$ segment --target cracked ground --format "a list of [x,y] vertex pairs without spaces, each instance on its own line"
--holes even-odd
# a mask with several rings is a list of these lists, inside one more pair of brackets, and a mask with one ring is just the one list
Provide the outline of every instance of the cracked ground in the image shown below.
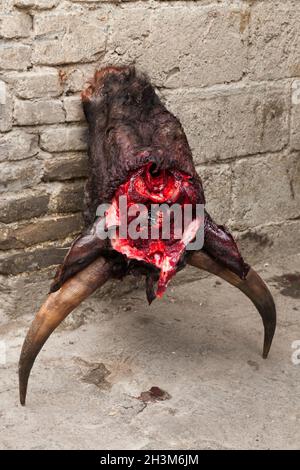
[[292,343],[300,339],[300,255],[286,259],[255,267],[269,285],[274,296],[278,313],[278,326],[269,358],[264,361],[261,356],[263,331],[260,318],[250,301],[237,290],[215,277],[208,276],[204,278],[181,283],[181,273],[169,287],[163,299],[148,306],[142,289],[131,290],[119,298],[112,296],[104,302],[95,296],[86,302],[50,338],[37,359],[30,380],[26,407],[20,407],[18,400],[17,361],[24,336],[32,317],[27,315],[0,324],[0,339],[5,342],[7,350],[7,363],[0,366],[0,449],[255,449],[300,448],[300,365],[291,356],[298,357]]

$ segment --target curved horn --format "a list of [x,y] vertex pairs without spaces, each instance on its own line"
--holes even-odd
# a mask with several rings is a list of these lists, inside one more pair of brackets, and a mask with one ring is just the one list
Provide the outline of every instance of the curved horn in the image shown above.
[[19,381],[20,401],[22,405],[25,405],[28,381],[31,369],[39,352],[48,338],[55,329],[78,305],[98,288],[106,282],[110,276],[112,264],[101,258],[99,258],[90,265],[64,283],[62,287],[57,291],[49,295],[37,314],[32,323],[23,344],[19,362]]
[[267,286],[253,268],[250,269],[245,279],[242,279],[231,271],[223,266],[213,259],[203,251],[199,251],[191,254],[188,259],[188,263],[196,267],[207,271],[218,276],[239,289],[251,300],[256,307],[262,319],[264,327],[264,335],[263,358],[267,358],[272,342],[276,327],[276,310],[273,298]]

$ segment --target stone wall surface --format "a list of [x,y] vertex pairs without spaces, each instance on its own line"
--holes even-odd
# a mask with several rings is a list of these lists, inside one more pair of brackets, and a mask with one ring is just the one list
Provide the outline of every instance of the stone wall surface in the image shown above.
[[64,255],[72,239],[81,229],[82,192],[86,174],[86,127],[80,101],[80,92],[95,70],[108,64],[135,64],[149,75],[169,109],[179,117],[185,128],[206,193],[208,209],[219,223],[226,224],[235,234],[248,260],[254,262],[273,256],[279,251],[289,253],[300,250],[300,0],[209,0],[187,1],[152,0],[136,1],[106,0],[1,0],[0,16],[0,291],[12,307],[13,294],[22,281],[27,283],[47,280]]

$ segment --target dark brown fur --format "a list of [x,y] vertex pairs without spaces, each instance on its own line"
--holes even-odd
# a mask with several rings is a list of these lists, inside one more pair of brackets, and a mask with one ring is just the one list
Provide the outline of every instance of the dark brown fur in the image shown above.
[[[121,276],[136,270],[148,276],[149,286],[155,277],[157,269],[148,264],[130,260],[112,250],[109,240],[105,241],[96,238],[94,223],[97,206],[104,202],[111,202],[116,189],[129,178],[131,173],[149,162],[153,162],[158,169],[177,169],[191,176],[198,195],[198,203],[204,204],[205,200],[201,180],[196,171],[186,136],[178,119],[164,107],[146,76],[137,73],[134,67],[108,67],[96,72],[89,86],[82,93],[83,106],[89,129],[89,170],[85,193],[85,209],[84,214],[86,226],[84,233],[75,240],[61,267],[58,270],[50,291],[55,291],[69,278],[89,264],[99,256],[114,257],[116,275]],[[204,250],[243,278],[250,268],[244,262],[233,239],[224,227],[216,225],[206,212],[205,227]],[[185,265],[183,259],[181,266]]]
[[97,206],[103,202],[110,202],[116,189],[128,179],[130,172],[139,168],[147,162],[154,162],[158,168],[176,168],[192,176],[198,188],[199,198],[199,203],[204,203],[204,195],[200,179],[195,170],[190,149],[184,132],[178,119],[169,112],[161,102],[149,80],[143,75],[138,75],[133,67],[114,68],[110,67],[101,71],[96,72],[93,80],[89,87],[82,94],[84,112],[89,125],[89,153],[90,175],[86,188],[86,205],[85,218],[89,225],[94,219]]

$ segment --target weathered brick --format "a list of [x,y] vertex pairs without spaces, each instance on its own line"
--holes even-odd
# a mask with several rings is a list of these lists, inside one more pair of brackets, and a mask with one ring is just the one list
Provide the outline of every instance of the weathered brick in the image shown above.
[[68,154],[62,153],[64,154],[56,154],[55,156],[45,160],[44,165],[44,170],[43,181],[57,181],[83,177],[87,175],[87,157],[85,153],[74,153]]
[[[38,311],[45,297],[45,293],[49,292],[50,279],[53,279],[55,270],[54,266],[34,272],[26,273],[16,276],[0,276],[0,291],[2,306],[7,317],[11,319],[23,315]],[[3,321],[3,316],[0,317]]]
[[14,113],[14,118],[15,122],[19,125],[34,125],[55,123],[59,123],[64,122],[65,118],[65,114],[62,106],[62,102],[57,100],[45,100],[35,101],[15,100]]
[[262,157],[255,157],[236,162],[233,166],[233,226],[237,229],[241,230],[263,224],[267,221],[277,223],[289,218],[300,216],[300,167],[298,155],[270,155]]
[[58,240],[79,233],[82,227],[82,215],[77,213],[73,215],[49,217],[41,219],[37,219],[28,223],[15,224],[8,226],[0,226],[0,250],[16,249],[28,247],[42,242]]
[[124,8],[116,10],[112,16],[112,20],[109,50],[116,53],[116,59],[125,62],[134,61],[150,74],[156,84],[170,87],[181,86],[200,86],[239,80],[246,68],[246,60],[247,52],[242,24],[245,13],[245,9],[236,3],[232,5],[216,5],[204,6],[198,3],[188,10],[186,6],[167,6],[151,10],[144,8]]
[[50,246],[48,247],[36,248],[25,251],[23,250],[7,254],[0,255],[0,274],[7,275],[16,275],[23,272],[32,271],[45,268],[52,265],[56,265],[61,263],[67,251],[67,248],[56,246]]
[[249,60],[251,77],[255,79],[276,79],[286,77],[300,76],[300,36],[298,32],[300,28],[300,2],[297,0],[276,0],[271,2],[266,1],[262,2],[256,2],[252,5],[251,10],[249,44]]
[[66,115],[66,120],[67,122],[78,121],[84,121],[85,119],[81,100],[80,96],[70,96],[65,98],[64,97],[63,104]]
[[[293,212],[291,217],[296,217],[300,216],[300,153],[299,152],[295,153],[289,154],[286,160],[287,173],[289,178],[289,182],[291,195],[293,202],[291,208]],[[289,215],[290,218],[290,212]]]
[[3,249],[9,249],[8,241],[11,237],[11,230],[7,225],[0,223],[0,250]]
[[1,195],[0,202],[0,222],[7,223],[15,222],[16,221],[30,219],[34,217],[39,217],[43,215],[47,212],[50,196],[45,191],[39,190],[32,190],[28,189],[20,193],[5,193]]
[[14,5],[18,7],[19,8],[30,8],[38,10],[50,9],[58,5],[58,4],[60,0],[14,0]]
[[30,46],[17,43],[11,43],[9,44],[4,44],[0,45],[0,69],[9,70],[23,70],[27,68],[31,65],[31,48]]
[[30,35],[32,25],[32,21],[30,16],[24,13],[12,13],[10,14],[0,15],[0,38],[2,37],[8,39],[26,37]]
[[0,192],[7,191],[14,191],[29,187],[36,184],[41,180],[42,174],[42,166],[41,162],[34,160],[24,160],[26,161],[14,162],[6,162],[0,163]]
[[[181,2],[171,4],[167,1],[150,5],[146,2],[128,4],[117,0],[120,6],[102,5],[106,0],[72,0],[66,3],[55,0],[6,0],[0,4],[0,36],[6,39],[0,47],[0,69],[4,70],[0,90],[0,161],[9,161],[0,165],[1,196],[0,201],[0,222],[10,223],[9,227],[0,226],[0,245],[2,249],[21,250],[8,253],[9,259],[5,268],[7,274],[50,265],[61,242],[42,248],[26,248],[30,245],[63,238],[71,233],[75,217],[71,214],[82,210],[84,178],[86,174],[86,126],[75,124],[84,120],[79,98],[70,94],[79,92],[96,68],[109,64],[136,63],[139,69],[145,70],[167,98],[171,108],[182,121],[190,141],[207,198],[207,208],[217,222],[242,230],[238,235],[245,256],[258,260],[270,253],[276,254],[284,246],[285,253],[295,251],[299,245],[300,169],[300,110],[300,80],[294,80],[291,105],[290,100],[290,78],[300,75],[299,2],[295,0],[255,1],[250,0]],[[49,123],[54,125],[36,129],[12,129],[12,100],[9,95],[8,106],[3,107],[3,90],[7,85],[16,98],[29,101],[16,101],[15,124],[37,126]],[[37,107],[61,96],[61,103],[56,99],[48,106]],[[235,84],[246,74],[251,79]],[[47,154],[38,149],[38,131],[42,148]],[[31,69],[31,49],[36,66]],[[27,222],[34,217],[44,217],[38,221]],[[40,11],[54,8],[60,3],[59,8],[52,11]],[[33,31],[30,17],[35,18]],[[55,125],[64,121],[74,124]],[[288,151],[289,137],[292,153]],[[32,32],[36,35],[31,44]],[[109,42],[106,48],[106,34]],[[262,82],[259,86],[253,80]]]
[[[1,132],[5,132],[11,129],[12,127],[12,115],[13,107],[11,95],[5,82],[1,81],[0,82],[0,130]],[[1,156],[0,159],[1,161]]]
[[131,62],[141,57],[142,53],[145,53],[149,46],[145,41],[150,34],[151,20],[152,13],[148,10],[144,8],[136,8],[130,9],[126,8],[119,10],[115,10],[114,15],[112,15],[110,22],[110,35],[108,41],[108,53],[115,53],[118,55],[122,62]]
[[95,70],[95,64],[78,64],[75,66],[67,66],[62,69],[62,74],[63,72],[65,78],[64,81],[65,91],[68,93],[74,93],[82,91],[86,83],[93,77]]
[[202,180],[204,190],[207,203],[206,208],[216,222],[220,224],[227,224],[231,216],[231,183],[232,175],[230,166],[226,163],[221,165],[207,166],[198,166],[196,169]]
[[295,80],[292,85],[292,99],[291,122],[291,145],[292,149],[300,150],[300,124],[299,126],[300,120],[300,80]]
[[100,12],[95,11],[91,14],[80,15],[77,13],[68,13],[62,14],[60,13],[40,15],[35,18],[34,29],[37,39],[34,44],[33,62],[37,64],[62,64],[93,60],[101,53],[105,51],[106,33],[106,17]]
[[11,82],[13,84],[14,92],[17,96],[24,99],[28,99],[45,97],[57,97],[62,93],[63,89],[62,85],[59,79],[59,75],[57,70],[50,69],[48,70],[40,70],[11,74],[8,78]]
[[41,133],[41,137],[40,142],[41,148],[47,151],[52,152],[74,151],[83,150],[87,149],[87,129],[85,126],[68,127],[52,128],[47,129]]
[[167,92],[167,103],[171,111],[179,117],[186,131],[196,162],[224,159],[263,152],[281,150],[288,142],[289,94],[289,86],[278,84],[252,86],[234,85],[215,87],[211,90],[184,90]]
[[31,134],[22,130],[14,130],[0,137],[0,160],[20,160],[28,158],[33,156],[38,153],[38,136],[35,134]]
[[64,213],[77,212],[83,210],[84,190],[84,182],[80,182],[72,183],[74,182],[62,184],[57,187],[56,191],[52,192],[49,206],[49,210],[54,213]]
[[299,219],[294,221],[286,221],[280,224],[269,224],[256,227],[241,233],[237,233],[235,237],[246,261],[251,264],[258,263],[263,260],[266,261],[269,259],[274,261],[274,256],[282,255],[283,251],[286,256],[296,253],[298,248],[300,245],[300,223]]

